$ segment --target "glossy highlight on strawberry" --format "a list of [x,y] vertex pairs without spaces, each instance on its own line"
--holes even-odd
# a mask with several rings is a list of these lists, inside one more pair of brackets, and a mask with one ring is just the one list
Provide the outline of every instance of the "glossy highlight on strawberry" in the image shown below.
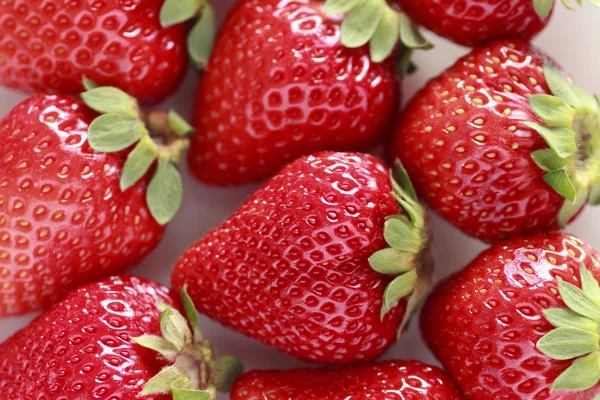
[[100,0],[96,1],[80,0],[58,1],[5,0],[0,2],[0,85],[28,92],[52,93],[76,95],[84,89],[81,83],[84,76],[101,85],[118,87],[141,101],[160,101],[175,90],[187,67],[187,56],[185,44],[185,27],[181,25],[166,29],[160,26],[159,13],[164,0]]
[[126,159],[127,153],[99,153],[92,150],[87,140],[88,128],[97,114],[88,109],[82,102],[59,96],[35,96],[15,107],[0,123],[0,135],[3,139],[0,145],[0,316],[21,314],[46,308],[69,291],[84,283],[118,272],[137,263],[159,243],[164,229],[152,217],[146,204],[147,179],[142,179],[124,193],[120,187],[120,174]]
[[[535,235],[528,238],[516,238],[498,243],[482,253],[464,269],[440,284],[432,293],[422,311],[421,327],[425,339],[467,399],[474,400],[504,399],[509,400],[589,400],[600,394],[600,383],[586,390],[569,390],[553,388],[561,374],[576,363],[574,356],[554,360],[543,352],[542,338],[555,328],[549,321],[549,310],[560,309],[569,315],[574,315],[566,306],[561,285],[568,283],[577,288],[582,287],[582,269],[586,268],[596,282],[600,279],[600,254],[579,239],[569,234],[556,233]],[[570,342],[577,352],[577,337],[582,338],[588,334],[582,330],[575,330],[576,334]],[[595,349],[599,348],[597,330],[595,334]]]
[[[413,266],[402,264],[402,260],[391,263],[407,274],[392,278],[398,273],[387,270],[387,275],[377,272],[370,262],[374,254],[387,247],[383,226],[407,223],[406,217],[391,193],[393,189],[388,171],[375,157],[363,154],[325,152],[302,158],[290,164],[258,190],[223,224],[209,233],[184,253],[176,265],[172,275],[173,286],[178,289],[186,287],[198,310],[225,325],[301,359],[328,364],[345,364],[360,361],[368,361],[382,354],[394,341],[407,307],[406,294],[413,292],[408,305],[412,310],[428,280],[427,241],[423,246],[423,255],[399,253],[399,257],[416,257]],[[393,296],[394,285],[386,289],[388,283],[412,279],[401,296]],[[415,231],[418,242],[423,232]]]
[[261,400],[267,398],[271,400],[305,400],[314,399],[343,400],[355,397],[386,400],[458,400],[462,399],[449,377],[440,369],[414,361],[385,361],[376,363],[331,370],[321,369],[311,369],[256,371],[251,371],[243,375],[236,383],[232,390],[231,400]]
[[272,176],[287,163],[301,156],[324,150],[366,151],[383,139],[398,104],[399,83],[395,73],[394,56],[379,64],[370,61],[368,45],[355,49],[345,48],[340,41],[341,16],[325,16],[322,0],[241,0],[231,12],[216,41],[211,59],[202,77],[196,100],[194,123],[198,133],[193,139],[189,155],[190,169],[198,179],[211,184],[224,185],[241,184],[261,180]]

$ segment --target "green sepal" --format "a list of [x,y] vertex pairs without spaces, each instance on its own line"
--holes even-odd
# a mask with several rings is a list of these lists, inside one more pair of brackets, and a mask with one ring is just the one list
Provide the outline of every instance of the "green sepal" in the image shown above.
[[567,128],[557,128],[527,121],[522,123],[538,132],[557,155],[562,158],[566,158],[574,155],[577,151],[575,132],[571,129]]
[[551,149],[544,149],[532,152],[532,157],[534,161],[539,167],[545,171],[550,172],[556,170],[565,168],[568,164],[568,160],[560,157]]
[[138,143],[134,149],[129,153],[121,174],[120,181],[120,187],[122,191],[125,191],[139,181],[147,172],[156,159],[159,157],[159,151],[153,141],[149,136],[144,136]]
[[400,13],[398,18],[400,39],[403,44],[407,47],[413,49],[419,49],[428,50],[433,48],[433,45],[429,42],[423,37],[415,23],[404,13]]
[[387,243],[393,248],[410,253],[417,254],[420,252],[422,246],[421,231],[404,215],[389,217],[384,224],[384,237]]
[[377,63],[381,62],[388,58],[392,53],[395,47],[399,33],[398,14],[393,10],[387,7],[370,41],[370,52],[372,60]]
[[202,8],[202,12],[198,21],[192,29],[188,37],[187,45],[189,54],[196,66],[202,69],[206,67],[209,61],[213,48],[216,35],[216,26],[214,10],[210,4],[206,3]]
[[554,390],[581,390],[581,391],[589,389],[596,385],[600,380],[600,353],[594,351],[593,353],[575,360],[571,366],[560,375],[556,379],[553,383],[552,388]]
[[413,292],[415,284],[418,278],[417,269],[413,269],[400,275],[390,282],[384,291],[382,308],[381,311],[381,318],[383,319],[388,312],[398,305],[400,300]]
[[573,89],[573,85],[565,75],[549,61],[544,61],[543,72],[548,86],[552,94],[560,98],[570,105],[576,108],[581,105],[580,99],[576,92]]
[[184,346],[191,341],[191,333],[189,333],[189,329],[185,320],[183,320],[183,325],[177,316],[179,313],[170,308],[166,308],[162,313],[160,320],[161,333],[165,340],[170,343],[179,351],[183,350]]
[[182,302],[187,319],[193,331],[193,342],[198,343],[202,341],[203,337],[199,325],[199,316],[194,304],[192,300],[187,291],[187,287],[185,285],[181,290],[181,296]]
[[396,160],[394,167],[394,173],[392,182],[398,184],[393,186],[397,191],[400,187],[400,191],[416,202],[418,202],[418,197],[416,191],[406,170],[400,161]]
[[554,0],[532,0],[534,8],[538,16],[543,20],[544,20],[549,16],[553,6],[554,2]]
[[368,0],[360,3],[354,8],[350,12],[343,21],[341,27],[341,41],[343,45],[349,48],[356,48],[365,45],[373,36],[386,10],[387,5],[384,1],[376,0]]
[[528,96],[528,101],[531,108],[537,116],[550,126],[560,128],[570,128],[573,126],[573,122],[576,110],[559,97],[542,94]]
[[568,174],[565,169],[562,169],[548,172],[543,178],[547,184],[551,186],[554,190],[564,198],[569,201],[573,202],[575,200],[576,190]]
[[92,109],[102,114],[110,114],[114,113],[119,114],[124,114],[139,119],[139,109],[136,99],[130,96],[123,91],[113,87],[99,87],[80,94],[85,104]]
[[324,13],[330,15],[340,14],[345,13],[349,11],[355,7],[360,2],[364,0],[327,0],[324,6]]
[[160,21],[162,26],[166,28],[189,20],[197,16],[204,3],[204,0],[165,0],[160,12]]
[[227,355],[219,358],[214,362],[213,367],[215,372],[214,381],[215,386],[219,392],[229,392],[233,386],[238,377],[242,375],[244,371],[244,367],[240,359],[233,356]]
[[593,187],[592,188],[590,192],[588,200],[589,200],[589,204],[593,206],[598,205],[600,205],[600,185]]
[[132,340],[141,346],[155,351],[162,355],[165,359],[173,359],[177,355],[179,350],[171,343],[161,337],[153,335],[145,335],[138,337],[133,337]]
[[592,320],[573,311],[568,309],[549,309],[544,311],[545,318],[554,326],[558,328],[574,328],[594,333],[597,332],[598,324]]
[[159,224],[164,225],[171,221],[181,206],[183,195],[183,186],[181,177],[178,170],[171,162],[168,154],[161,154],[158,161],[158,165],[155,173],[147,188],[146,199],[148,207],[153,217]]
[[430,279],[426,276],[418,278],[414,285],[414,289],[407,301],[406,310],[397,333],[399,338],[402,334],[406,328],[414,314],[418,311],[425,296],[431,285]]
[[536,348],[546,355],[556,360],[567,360],[587,354],[600,349],[599,340],[600,342],[600,336],[596,333],[585,330],[581,330],[576,328],[558,328],[551,331],[539,340]]
[[580,289],[573,285],[562,280],[559,280],[558,285],[560,295],[565,304],[572,310],[575,312],[591,319],[600,324],[600,305],[597,304],[591,299]]
[[411,269],[415,268],[417,257],[415,253],[408,252],[399,250],[395,248],[385,248],[374,253],[368,260],[372,269],[382,274],[389,275],[397,275],[406,272]]
[[106,114],[95,119],[90,125],[88,129],[88,141],[91,147],[96,151],[104,153],[122,151],[140,140],[143,136],[147,135],[147,131],[143,122],[139,119],[130,115],[122,114]]
[[143,396],[154,394],[169,393],[174,389],[192,389],[193,384],[187,375],[180,369],[173,365],[171,365],[162,369],[160,372],[149,380],[144,387],[140,395]]
[[179,389],[170,391],[174,400],[212,400],[216,399],[216,395],[214,391],[208,390]]
[[587,268],[582,262],[580,268],[580,273],[582,285],[582,290],[585,295],[593,302],[598,305],[600,305],[600,286],[596,280]]
[[84,76],[82,79],[82,84],[86,91],[91,91],[91,90],[99,88],[100,86],[86,77]]
[[178,113],[171,109],[168,113],[168,124],[171,129],[177,136],[182,137],[187,137],[193,135],[195,132],[194,128]]

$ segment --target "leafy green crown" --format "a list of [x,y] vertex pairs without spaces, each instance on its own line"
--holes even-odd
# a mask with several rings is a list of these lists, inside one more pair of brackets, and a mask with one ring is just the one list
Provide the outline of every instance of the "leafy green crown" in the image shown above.
[[[120,176],[120,189],[125,191],[142,179],[153,165],[157,163],[156,170],[147,188],[146,199],[149,210],[153,217],[159,224],[164,225],[171,221],[181,206],[183,191],[182,179],[177,168],[180,161],[181,152],[189,146],[188,136],[194,133],[192,127],[174,111],[167,112],[157,111],[143,115],[136,100],[121,90],[113,87],[99,87],[89,80],[84,79],[85,92],[81,96],[85,104],[102,115],[91,123],[88,130],[88,142],[95,151],[106,153],[122,151],[135,144],[134,149],[129,153]],[[163,146],[154,142],[152,135],[163,136],[166,142]]]
[[533,159],[546,173],[544,180],[566,200],[559,214],[560,225],[564,227],[569,220],[588,202],[593,205],[600,204],[600,101],[598,97],[590,95],[574,84],[550,62],[546,60],[543,70],[546,81],[552,95],[541,94],[529,96],[529,103],[532,110],[545,123],[524,122],[524,124],[538,132],[545,140],[550,148],[536,151],[532,155]]
[[[555,328],[538,341],[537,346],[538,350],[549,357],[556,360],[574,360],[570,367],[557,377],[552,386],[553,390],[583,391],[591,388],[600,382],[600,288],[596,280],[582,263],[580,269],[581,289],[562,280],[558,280],[558,288],[560,296],[568,308],[549,309],[544,312],[544,316]],[[593,399],[600,400],[600,394]]]
[[210,342],[204,338],[200,329],[198,313],[185,288],[181,292],[182,300],[187,319],[176,309],[169,307],[159,300],[158,307],[161,311],[160,324],[161,336],[148,335],[132,338],[134,342],[144,347],[155,351],[170,364],[148,381],[139,396],[170,393],[174,400],[216,400],[217,391],[229,391],[235,380],[243,371],[243,367],[239,359],[231,356],[224,356],[215,360],[213,351]]
[[206,67],[211,54],[216,34],[216,27],[214,10],[209,2],[205,0],[166,0],[161,10],[160,17],[162,27],[169,27],[198,17],[198,20],[190,32],[187,43],[188,53],[198,68],[202,69]]
[[382,320],[390,310],[396,307],[401,299],[409,296],[404,317],[397,333],[401,334],[412,316],[418,308],[421,301],[431,284],[431,260],[428,228],[425,211],[419,202],[414,188],[406,171],[398,160],[394,172],[390,174],[393,191],[392,196],[406,213],[387,217],[384,227],[384,237],[389,247],[376,252],[368,259],[372,268],[379,273],[396,277],[388,285],[384,291],[381,314]]

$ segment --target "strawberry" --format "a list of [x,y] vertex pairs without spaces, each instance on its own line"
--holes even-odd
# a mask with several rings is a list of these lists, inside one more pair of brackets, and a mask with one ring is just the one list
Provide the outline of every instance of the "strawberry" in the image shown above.
[[428,285],[430,264],[426,217],[403,170],[399,167],[397,173],[400,184],[390,179],[383,165],[373,156],[354,153],[332,153],[326,152],[302,158],[290,164],[258,190],[223,224],[208,234],[185,252],[175,266],[172,276],[173,286],[179,289],[186,286],[198,310],[225,325],[301,359],[329,364],[340,364],[370,360],[380,355],[393,343],[397,331],[402,331]]
[[[395,42],[399,34],[402,44],[411,48],[431,48],[430,44],[418,33],[415,22],[445,38],[465,46],[481,46],[496,40],[517,38],[529,41],[548,25],[555,0],[388,0],[326,0],[325,9],[330,13],[348,13],[342,28],[342,42],[350,47],[370,40],[372,49],[386,48]],[[569,0],[563,0],[563,4],[570,9]],[[591,0],[592,4],[600,6],[597,1]],[[583,0],[577,0],[580,5]]]
[[[171,145],[159,147],[152,142],[142,121],[135,100],[115,88],[97,88],[83,95],[90,105],[99,111],[111,112],[94,120],[97,115],[82,102],[59,96],[38,96],[30,98],[13,109],[0,123],[0,216],[0,316],[21,314],[45,308],[70,290],[84,283],[122,270],[137,263],[159,244],[166,223],[172,218],[181,200],[181,179],[169,159],[177,159],[179,148],[184,147],[188,139],[176,139]],[[180,120],[171,113],[171,121],[177,129],[186,131]],[[146,173],[158,157],[158,164],[153,177]],[[125,150],[139,140],[139,144],[130,152]],[[160,114],[151,114],[153,120],[160,120]]]
[[400,6],[415,22],[441,36],[461,45],[470,46],[480,46],[496,40],[518,38],[525,40],[530,40],[546,27],[550,20],[554,0],[505,0],[501,2],[490,0],[443,1],[439,0],[390,0]]
[[409,104],[396,130],[391,147],[392,156],[401,158],[421,197],[439,214],[468,234],[488,242],[493,242],[503,238],[557,229],[573,219],[586,203],[596,204],[600,202],[600,106],[598,99],[586,94],[553,65],[546,56],[525,42],[514,40],[497,42],[473,51],[426,85]]
[[161,400],[194,398],[212,400],[216,399],[216,389],[226,389],[230,381],[241,372],[238,360],[228,355],[215,360],[210,343],[203,338],[198,326],[198,316],[185,293],[182,296],[188,321],[180,314],[180,302],[169,289],[157,283],[139,278],[125,276],[108,278],[102,281],[84,286],[70,293],[66,298],[0,345],[0,398],[29,400],[131,399]]
[[242,0],[231,11],[218,37],[209,63],[202,77],[196,100],[194,123],[198,133],[192,140],[189,156],[189,167],[197,178],[205,182],[219,185],[242,184],[270,177],[286,164],[301,156],[321,150],[366,150],[381,141],[398,105],[399,83],[395,73],[394,60],[390,57],[380,63],[373,62],[368,58],[369,48],[346,49],[339,41],[341,17],[329,17],[324,14],[322,0]]
[[74,95],[82,92],[81,78],[85,76],[101,84],[116,86],[142,101],[159,101],[174,91],[186,71],[185,27],[181,25],[166,29],[160,26],[159,13],[164,0],[100,0],[96,1],[78,0],[5,0],[0,2],[0,85],[29,92],[57,93]]
[[286,400],[290,399],[299,400],[317,399],[340,400],[359,398],[379,400],[458,400],[462,399],[449,377],[440,369],[414,361],[384,361],[378,363],[348,367],[336,370],[318,369],[300,369],[284,371],[251,371],[241,376],[236,382],[231,393],[231,400]]
[[600,338],[597,333],[600,326],[600,254],[576,237],[566,234],[537,234],[529,238],[515,238],[496,244],[481,254],[463,270],[439,285],[427,301],[422,312],[422,329],[425,340],[444,365],[468,400],[500,399],[505,400],[593,400],[600,394]]

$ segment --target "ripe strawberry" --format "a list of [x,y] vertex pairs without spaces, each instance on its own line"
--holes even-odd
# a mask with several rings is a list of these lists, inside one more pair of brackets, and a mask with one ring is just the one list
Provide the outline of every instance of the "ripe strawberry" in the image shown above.
[[49,0],[43,1],[13,0],[0,2],[0,85],[31,92],[70,94],[74,95],[82,92],[81,78],[85,76],[103,85],[115,85],[141,101],[159,101],[174,91],[186,71],[185,27],[180,25],[167,29],[160,27],[159,12],[164,0],[100,0],[96,1],[72,0]]
[[38,400],[127,399],[167,400],[185,394],[206,397],[192,397],[199,399],[216,400],[216,388],[225,388],[231,378],[240,373],[238,360],[227,356],[215,360],[210,343],[202,337],[197,325],[198,316],[186,295],[182,293],[187,317],[192,328],[181,314],[178,300],[167,288],[157,283],[134,277],[113,277],[84,286],[70,293],[65,299],[0,345],[0,399]]
[[458,400],[462,399],[449,377],[440,369],[414,361],[384,361],[378,363],[348,367],[336,370],[318,369],[300,369],[284,371],[251,371],[241,376],[236,382],[231,393],[231,400],[286,400],[290,399],[299,400],[317,399],[342,400],[353,398],[384,400],[402,399],[411,400]]
[[488,242],[538,231],[558,229],[572,219],[588,201],[593,204],[600,202],[600,103],[575,86],[548,61],[547,57],[525,42],[515,40],[497,42],[473,51],[428,84],[409,104],[396,130],[391,150],[393,157],[400,157],[422,198],[437,212],[466,233]]
[[[398,330],[402,331],[429,282],[430,259],[425,215],[403,170],[399,167],[398,176],[404,188],[390,179],[383,165],[373,156],[351,153],[321,153],[294,161],[252,195],[229,219],[186,251],[176,265],[172,275],[174,288],[186,287],[200,312],[247,335],[302,359],[330,364],[339,364],[370,360],[378,356],[392,344]],[[408,303],[404,298],[412,292]]]
[[427,301],[422,313],[422,330],[425,338],[433,351],[442,362],[467,399],[474,400],[500,399],[505,400],[591,400],[600,394],[600,350],[598,331],[600,324],[600,289],[597,282],[600,277],[600,254],[574,236],[557,233],[536,235],[527,239],[517,238],[498,243],[480,255],[462,271],[440,284]]
[[[24,101],[0,121],[0,213],[0,316],[21,314],[45,308],[70,290],[82,284],[120,271],[137,263],[160,242],[165,225],[174,214],[181,199],[181,180],[168,158],[176,158],[177,145],[185,145],[186,139],[180,139],[163,151],[152,142],[143,123],[134,116],[138,114],[135,100],[113,88],[99,88],[84,94],[90,105],[101,111],[115,111],[92,122],[97,115],[81,102],[67,97],[37,96]],[[160,158],[152,181],[146,172],[156,158]],[[132,152],[122,151],[138,141],[139,143]],[[117,153],[102,153],[98,151],[117,151]]]
[[520,38],[526,40],[530,40],[546,27],[549,22],[554,0],[504,0],[500,2],[489,0],[444,1],[440,0],[389,0],[401,7],[415,22],[441,36],[465,46],[479,46],[501,39]]
[[189,155],[190,168],[197,178],[208,183],[222,185],[248,183],[272,176],[287,163],[301,156],[321,150],[367,150],[382,139],[397,107],[399,86],[392,57],[378,64],[369,60],[369,48],[347,49],[340,42],[340,17],[329,17],[324,14],[322,0],[242,0],[233,9],[220,33],[198,91],[195,109],[195,123],[198,133],[193,139]]

